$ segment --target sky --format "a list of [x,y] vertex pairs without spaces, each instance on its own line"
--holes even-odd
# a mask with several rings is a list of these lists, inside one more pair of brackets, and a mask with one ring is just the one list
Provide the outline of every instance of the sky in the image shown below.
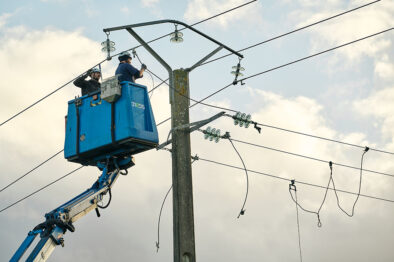
[[[233,85],[204,102],[248,113],[257,122],[373,148],[394,152],[394,73],[393,30],[342,48],[246,80],[244,85]],[[104,28],[164,19],[174,19],[191,24],[247,2],[243,0],[136,1],[49,0],[33,1],[3,1],[0,5],[0,85],[1,91],[0,118],[1,122],[105,59],[100,43],[106,39]],[[193,162],[193,181],[196,257],[200,261],[300,261],[296,211],[296,207],[289,194],[287,181],[249,172],[249,191],[245,215],[237,219],[246,193],[245,171],[201,161]],[[112,190],[113,197],[110,207],[102,211],[99,219],[93,211],[75,223],[76,232],[64,234],[65,248],[57,247],[48,261],[172,261],[172,200],[171,193],[163,208],[160,232],[160,250],[156,252],[158,216],[163,199],[171,184],[171,155],[165,151],[150,150],[135,156],[136,166],[129,169],[129,175],[120,177]],[[353,217],[348,217],[338,208],[334,192],[329,190],[320,214],[323,227],[317,227],[317,216],[298,209],[302,256],[304,261],[393,261],[394,203],[363,197],[358,200]],[[249,76],[393,27],[394,1],[382,0],[372,5],[242,52],[244,75]],[[198,25],[197,29],[234,49],[238,50],[367,3],[363,0],[345,1],[278,0],[274,1],[258,1]],[[67,102],[81,93],[72,83],[0,127],[0,189],[63,148],[64,144],[64,118],[67,113]],[[86,167],[18,204],[0,213],[0,261],[8,261],[30,231],[44,220],[44,215],[90,187],[101,173],[94,167]],[[252,127],[246,129],[234,125],[230,117],[222,117],[209,125],[231,133],[231,138],[359,168],[363,149],[338,144],[265,127],[260,134]],[[248,169],[285,178],[326,186],[330,175],[328,164],[234,142]],[[189,67],[216,48],[215,44],[188,30],[184,30],[184,43],[172,44],[167,37],[152,43],[151,47],[174,69]],[[78,167],[64,159],[62,154],[0,193],[1,209]],[[238,57],[230,56],[197,68],[190,73],[190,98],[200,99],[233,82],[230,68],[238,63]],[[216,143],[205,140],[201,132],[192,132],[191,137],[192,155],[240,167],[242,162],[227,139]],[[361,194],[394,200],[394,177],[363,171]],[[394,156],[370,150],[365,154],[363,168],[394,175]],[[324,189],[296,183],[298,201],[305,209],[317,211],[324,197]],[[337,188],[357,193],[360,179],[360,171],[334,165],[333,174]],[[171,115],[167,87],[163,85],[154,91],[151,101],[157,124]],[[118,52],[137,46],[137,41],[125,31],[115,31],[109,35]],[[143,39],[149,40],[173,31],[174,25],[166,24],[135,29]],[[148,68],[165,80],[168,76],[166,70],[143,48],[136,48],[138,55]],[[221,110],[199,105],[189,110],[192,122],[208,118]],[[338,192],[341,206],[350,213],[356,196]],[[102,64],[104,79],[114,74],[117,64],[116,57]],[[146,74],[137,82],[151,89],[161,81]],[[160,142],[164,142],[171,127],[169,122],[158,126]],[[139,68],[139,62],[133,59],[132,64]],[[215,57],[229,53],[222,50]]]

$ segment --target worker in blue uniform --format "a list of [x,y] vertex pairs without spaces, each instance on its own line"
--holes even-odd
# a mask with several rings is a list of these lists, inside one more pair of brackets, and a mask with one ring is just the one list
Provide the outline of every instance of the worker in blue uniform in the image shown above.
[[[101,76],[101,72],[99,68],[95,68],[88,70],[86,73],[79,77],[73,82],[75,86],[80,87],[82,95],[85,95],[100,90],[101,85],[99,81]],[[90,76],[91,80],[86,80],[86,79],[89,75]]]
[[145,64],[142,64],[140,70],[138,70],[130,64],[132,59],[129,52],[126,51],[121,53],[118,58],[120,62],[116,70],[115,75],[119,75],[118,78],[119,82],[125,81],[134,82],[135,84],[135,80],[139,78],[143,77],[143,74],[146,69],[147,68]]

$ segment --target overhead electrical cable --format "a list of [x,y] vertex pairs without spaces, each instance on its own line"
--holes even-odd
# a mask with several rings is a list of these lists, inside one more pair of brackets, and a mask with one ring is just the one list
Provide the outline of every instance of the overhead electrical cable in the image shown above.
[[63,149],[61,150],[50,157],[33,168],[26,173],[21,176],[12,182],[10,183],[6,186],[0,189],[0,192],[4,191],[6,189],[12,185],[26,176],[38,168],[52,159],[65,150],[63,150]]
[[306,60],[325,53],[344,47],[355,43],[375,36],[388,32],[394,29],[394,27],[392,27],[373,34],[354,40],[326,50],[307,56],[279,66],[272,68],[268,70],[257,73],[238,80],[237,81],[237,82],[241,82],[246,80],[275,70]]
[[[359,9],[363,8],[381,1],[382,0],[377,0],[349,10],[329,17],[315,22],[299,28],[291,31],[271,38],[258,43],[252,45],[241,49],[236,52],[241,52],[258,46],[266,43],[283,37],[316,25],[327,21],[341,16],[350,13]],[[229,53],[220,57],[207,61],[201,64],[200,66],[219,60],[229,56],[233,54]]]
[[77,168],[68,173],[61,177],[42,187],[26,196],[11,204],[4,208],[0,210],[0,213],[19,203],[24,200],[30,197],[48,187],[63,179],[72,174],[80,169],[84,167],[85,166],[81,166]]
[[[324,19],[308,25],[292,31],[283,34],[264,41],[250,46],[242,49],[238,52],[246,50],[265,43],[279,38],[312,26],[340,16],[357,10],[380,1],[378,0],[347,11],[341,13]],[[78,76],[61,86],[42,98],[38,100],[32,104],[11,117],[0,124],[1,126],[24,112],[58,91],[79,77]],[[228,10],[200,21],[191,25],[194,26],[201,23],[217,17],[231,11],[235,10],[251,3],[255,2],[257,0],[254,0]],[[171,33],[167,34],[151,40],[146,43],[150,43],[158,40],[170,35]],[[227,54],[227,55],[202,63],[202,65],[221,59],[230,55],[231,54]],[[140,47],[143,45],[139,45],[123,51],[129,51]],[[108,59],[105,59],[93,66],[92,68],[100,65]],[[120,54],[121,52],[116,54],[109,57],[112,58]],[[157,86],[150,91],[152,91],[162,84],[162,83]],[[183,28],[178,30],[180,31],[186,29]],[[164,121],[168,121],[168,119]],[[165,80],[166,81],[169,79]]]
[[[347,194],[358,195],[367,198],[383,201],[387,202],[394,203],[394,200],[378,197],[359,193],[361,194],[339,189],[335,189],[338,192],[346,193]],[[258,171],[248,169],[248,172],[257,174],[277,179],[290,182],[294,179],[292,179],[288,178],[274,175]],[[245,168],[236,166],[229,164],[223,163],[209,159],[207,159],[199,157],[199,160],[211,163],[218,165],[225,166],[231,168],[241,170],[245,170],[243,169]],[[299,184],[305,185],[318,188],[326,189],[326,186],[323,186],[299,180],[295,181]],[[334,190],[334,188],[329,187],[329,190]]]
[[[237,81],[239,82],[258,76],[284,67],[313,57],[334,50],[366,39],[390,31],[394,28],[389,28],[389,29],[381,31],[377,33],[349,42],[333,48],[331,48],[315,54],[299,59],[293,61],[261,72],[244,78]],[[297,134],[337,143],[341,144],[355,147],[360,148],[364,148],[364,146],[354,144],[333,139],[323,137],[305,133],[288,129],[265,124],[261,123],[256,123],[258,125],[283,131]],[[225,110],[235,112],[236,110],[226,108],[222,107],[219,107],[202,102],[224,90],[233,85],[233,83],[231,83],[219,89],[207,96],[191,105],[189,108],[191,108],[199,104],[215,108],[219,108]],[[394,155],[394,153],[385,150],[370,148],[370,150],[382,153]],[[161,125],[171,119],[170,117],[158,123],[157,126]],[[192,99],[193,101],[197,100]]]
[[[69,81],[52,91],[48,94],[33,103],[12,116],[6,120],[0,123],[0,127],[11,120],[28,110],[36,105],[45,99],[62,89],[69,84],[85,73],[88,71],[86,71],[82,74],[81,74]],[[225,11],[195,23],[190,26],[192,26],[196,25],[217,17],[245,6],[254,2],[258,0],[253,0]],[[132,48],[125,50],[114,55],[110,56],[110,58],[112,58],[116,56],[125,51],[128,51],[141,47],[141,45],[139,45]],[[146,43],[150,43],[153,42],[170,35],[172,32],[167,34],[149,41]],[[98,63],[91,67],[92,68],[99,66],[106,61],[108,60],[106,58]],[[183,28],[178,31],[183,30],[186,28]],[[151,90],[152,92],[156,87]]]
[[[302,154],[295,153],[284,150],[279,149],[266,146],[253,143],[240,140],[233,138],[231,139],[234,141],[240,143],[257,147],[262,148],[269,150],[278,152],[299,157],[316,161],[325,163],[329,163],[332,162],[333,166],[334,165],[343,167],[357,170],[361,170],[360,167],[357,167],[343,164],[334,162],[321,159],[314,157],[307,156]],[[387,176],[394,177],[394,175],[392,174],[377,171],[368,169],[363,169],[364,172],[366,172],[378,174]]]

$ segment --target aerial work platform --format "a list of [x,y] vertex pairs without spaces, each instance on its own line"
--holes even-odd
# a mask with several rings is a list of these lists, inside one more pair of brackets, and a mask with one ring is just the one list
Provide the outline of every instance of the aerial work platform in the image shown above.
[[68,102],[68,111],[66,125],[66,134],[64,152],[65,158],[69,161],[79,163],[85,165],[91,165],[96,166],[98,162],[103,161],[111,157],[120,157],[133,155],[153,148],[158,145],[158,134],[155,121],[146,86],[126,81],[120,83],[120,87],[117,92],[108,92],[112,87],[103,81],[101,92],[92,93],[75,99]]

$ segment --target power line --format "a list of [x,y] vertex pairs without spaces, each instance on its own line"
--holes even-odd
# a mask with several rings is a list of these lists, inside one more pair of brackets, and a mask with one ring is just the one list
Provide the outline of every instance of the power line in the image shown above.
[[[313,26],[327,21],[357,10],[376,3],[382,0],[377,0],[355,8],[349,10],[335,15],[315,22],[291,31],[271,38],[263,41],[244,48],[237,51],[237,52],[241,52],[255,47],[266,43],[280,38],[294,33]],[[204,65],[221,59],[231,55],[231,53],[219,57],[200,64]]]
[[[300,154],[287,151],[262,145],[257,144],[236,139],[232,138],[232,140],[237,142],[240,143],[249,145],[261,148],[286,154],[303,158],[316,161],[325,163],[329,163],[332,162],[334,166],[335,165],[347,168],[358,170],[361,168],[357,167],[343,164],[325,160]],[[367,169],[363,169],[364,172],[366,172],[378,174],[387,176],[394,177],[394,175],[392,174]]]
[[[345,14],[350,13],[357,10],[376,3],[382,0],[378,0],[366,4],[335,15],[318,21],[299,28],[291,31],[271,38],[244,48],[237,51],[237,52],[241,52],[255,47],[263,44],[280,38],[291,34],[302,30],[313,26],[327,21],[336,18]],[[233,53],[229,53],[220,57],[207,61],[198,66],[200,66],[219,60],[231,55]],[[150,41],[154,41],[169,35],[171,34],[167,34],[161,37]],[[156,77],[162,81],[166,81],[169,79],[163,80],[155,74],[154,74]],[[199,23],[197,23],[192,25],[192,26],[197,24]],[[183,30],[187,28],[185,28],[180,29]],[[213,18],[212,16],[210,19]],[[247,3],[248,4],[252,2]],[[142,45],[138,46],[139,47]]]
[[38,168],[52,159],[59,154],[64,151],[63,149],[61,150],[50,157],[33,168],[29,171],[12,182],[6,186],[1,189],[0,188],[0,192],[4,191],[4,190],[12,185],[29,174]]
[[[327,141],[341,144],[358,148],[364,148],[366,147],[362,146],[350,143],[337,140],[323,137],[310,134],[302,132],[292,130],[280,127],[276,127],[276,126],[259,123],[256,123],[261,126],[279,130],[287,132],[296,134],[310,137]],[[387,151],[373,148],[370,148],[370,150],[378,152],[387,154],[394,155],[394,153],[392,152]]]
[[[17,113],[12,116],[0,124],[0,127],[11,120],[28,110],[47,98],[62,89],[69,84],[88,71],[85,71],[85,72],[76,77],[62,85],[43,97]],[[230,9],[200,21],[193,24],[190,26],[193,26],[209,20],[217,17],[226,13],[230,12],[247,5],[256,1],[258,0],[255,0],[248,2]],[[139,45],[132,48],[125,50],[114,55],[110,56],[110,58],[112,58],[116,56],[125,51],[129,51],[140,47],[143,45]],[[172,33],[168,33],[170,34],[167,34],[149,41],[146,43],[150,43],[158,40],[170,35]],[[91,67],[92,68],[99,66],[106,61],[108,60],[106,59],[102,60],[102,61]],[[183,28],[178,31],[183,30],[187,28]],[[155,87],[155,88],[150,91],[152,91],[158,87]]]
[[[211,163],[236,169],[240,170],[244,170],[244,168],[242,167],[238,167],[233,165],[227,164],[212,160],[199,157],[199,161],[200,160]],[[249,172],[262,175],[273,178],[285,181],[291,182],[293,179],[291,179],[270,174],[248,169]],[[394,200],[378,197],[364,194],[360,194],[360,196],[373,199],[387,202],[394,203]],[[297,183],[313,187],[321,188],[326,190],[326,186],[323,186],[307,182],[297,180]],[[351,192],[345,190],[335,189],[338,193],[339,192],[355,195],[358,196],[358,193]],[[335,190],[330,187],[329,190]]]
[[[291,62],[272,68],[250,76],[244,78],[237,81],[237,82],[241,82],[247,79],[253,78],[261,75],[290,65],[295,63],[300,62],[305,60],[337,49],[358,42],[378,35],[390,31],[394,28],[390,28],[385,30],[384,30],[374,34],[369,35],[365,37],[334,47],[303,58],[295,60]],[[328,141],[342,144],[359,148],[363,148],[365,147],[357,145],[350,143],[344,142],[337,140],[309,134],[292,130],[255,122],[260,126],[272,128],[301,135],[307,136]],[[216,108],[218,108],[234,112],[236,112],[236,110],[220,107],[214,106],[206,103],[202,103],[202,102],[224,90],[233,85],[233,83],[231,83],[214,92],[202,99],[196,102],[188,108],[191,108],[199,104]],[[378,152],[383,153],[394,155],[394,153],[387,151],[378,149],[370,148],[370,150]],[[157,124],[158,126],[166,122],[172,118],[170,117]]]
[[391,28],[372,34],[346,43],[314,54],[300,59],[295,60],[277,67],[275,67],[265,71],[246,77],[236,81],[241,82],[248,79],[252,78],[265,73],[273,71],[292,64],[300,62],[325,53],[338,49],[342,47],[347,46],[366,39],[379,35],[394,29],[392,26]]
[[44,186],[24,197],[15,202],[0,210],[0,213],[15,205],[28,198],[39,192],[57,182],[65,178],[75,172],[84,167],[82,166],[81,166],[59,178]]

